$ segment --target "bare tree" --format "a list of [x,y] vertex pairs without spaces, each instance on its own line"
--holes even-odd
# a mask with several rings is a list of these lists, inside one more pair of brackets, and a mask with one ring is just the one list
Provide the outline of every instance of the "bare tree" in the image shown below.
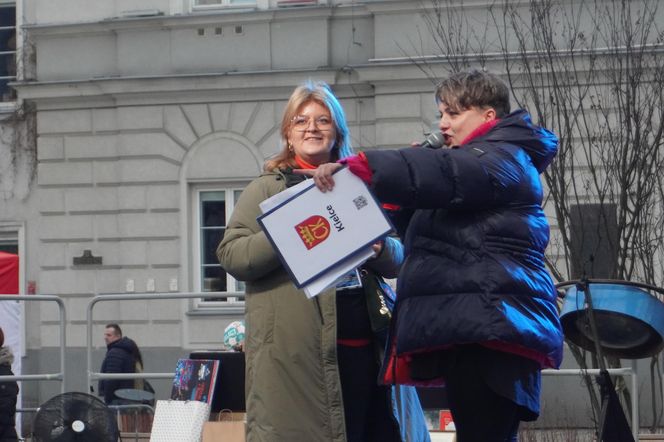
[[[547,255],[549,267],[556,280],[589,277],[637,281],[660,287],[664,284],[662,253],[664,242],[664,189],[661,172],[664,168],[664,30],[659,27],[663,22],[664,8],[658,0],[495,0],[482,9],[476,2],[428,0],[421,2],[422,14],[428,36],[419,36],[439,52],[435,56],[411,53],[419,42],[411,42],[410,50],[401,49],[432,79],[449,71],[482,66],[503,74],[511,86],[516,104],[529,110],[537,123],[554,131],[560,138],[559,153],[544,177],[548,190],[547,207],[554,215],[552,222],[552,239]],[[598,366],[598,360],[578,347],[569,345],[581,366]],[[600,402],[594,388],[587,382],[596,420]],[[620,380],[616,379],[625,404],[632,400]],[[661,425],[661,414],[657,414],[653,395],[653,427]],[[607,359],[609,367],[619,366],[619,360]]]

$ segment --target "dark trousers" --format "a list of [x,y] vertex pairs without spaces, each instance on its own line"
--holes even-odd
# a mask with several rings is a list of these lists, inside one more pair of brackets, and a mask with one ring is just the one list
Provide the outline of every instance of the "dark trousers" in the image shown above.
[[347,437],[347,442],[397,442],[401,441],[398,423],[392,411],[390,387],[377,384],[378,366],[373,345],[357,347],[337,345],[337,356],[342,390]]
[[520,407],[514,402],[495,393],[483,380],[481,371],[482,357],[472,347],[465,351],[457,351],[452,359],[445,364],[444,369],[448,402],[456,428],[457,442],[508,442],[517,441],[517,433],[520,420]]

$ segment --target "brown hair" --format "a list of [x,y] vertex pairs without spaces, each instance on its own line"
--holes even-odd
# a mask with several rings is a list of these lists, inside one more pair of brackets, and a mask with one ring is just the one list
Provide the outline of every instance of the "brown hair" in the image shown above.
[[453,73],[436,87],[436,102],[443,103],[457,111],[467,110],[473,107],[482,108],[494,108],[497,118],[501,118],[510,112],[509,90],[506,84],[497,76],[489,72],[473,69],[466,71]]
[[332,161],[347,157],[353,154],[348,127],[343,109],[328,85],[323,82],[316,82],[309,80],[295,89],[291,95],[284,110],[280,131],[282,146],[281,151],[265,163],[264,170],[269,171],[297,166],[294,160],[294,153],[289,148],[288,135],[292,119],[303,106],[311,102],[315,102],[329,110],[336,129],[335,143],[331,152]]
[[1,327],[0,328],[0,346],[1,348],[4,344],[4,333]]
[[122,333],[122,331],[119,325],[115,323],[108,323],[110,324],[106,324],[105,328],[110,328],[114,330],[114,335],[121,337],[123,336]]

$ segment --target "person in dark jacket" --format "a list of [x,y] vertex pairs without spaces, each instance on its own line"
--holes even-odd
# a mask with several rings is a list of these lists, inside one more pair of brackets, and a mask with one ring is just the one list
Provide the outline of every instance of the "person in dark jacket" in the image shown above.
[[[135,342],[129,338],[122,336],[122,331],[118,324],[111,323],[106,325],[104,333],[104,337],[107,347],[107,352],[101,366],[101,373],[136,373],[137,357],[141,357]],[[108,379],[99,381],[99,395],[103,397],[106,404],[119,404],[123,401],[115,395],[115,391],[119,389],[130,389],[135,388],[135,381],[131,379],[121,380]]]
[[[0,442],[9,442],[18,440],[17,433],[15,427],[15,415],[19,388],[16,381],[4,381],[0,383]],[[14,376],[11,367],[14,357],[10,348],[4,346],[4,333],[0,327],[0,376]]]
[[[400,230],[405,237],[406,259],[398,278],[398,297],[381,377],[384,382],[445,387],[459,442],[516,441],[519,422],[538,418],[542,367],[560,367],[563,337],[557,313],[555,287],[545,266],[544,253],[549,240],[549,227],[542,206],[543,191],[539,176],[557,153],[557,138],[553,133],[534,124],[525,110],[510,112],[509,91],[504,82],[490,73],[474,70],[449,75],[435,90],[446,149],[409,148],[389,151],[368,151],[341,161],[368,184],[380,201],[411,211],[410,219]],[[321,165],[312,175],[318,187],[324,191],[334,188],[333,174],[342,164]]]

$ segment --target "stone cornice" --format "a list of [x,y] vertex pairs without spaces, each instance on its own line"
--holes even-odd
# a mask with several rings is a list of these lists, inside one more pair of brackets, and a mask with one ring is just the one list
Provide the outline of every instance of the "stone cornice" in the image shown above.
[[281,71],[181,75],[175,76],[110,78],[63,81],[35,82],[19,82],[11,84],[19,93],[19,99],[34,102],[40,110],[66,108],[109,107],[139,105],[187,104],[231,101],[235,102],[263,100],[285,100],[296,86],[308,78],[323,81],[331,85],[339,98],[373,96],[373,90],[369,83],[348,79],[335,70],[313,69],[315,70]]
[[195,12],[181,15],[160,15],[145,17],[116,17],[105,20],[90,22],[80,22],[44,24],[25,24],[21,27],[33,37],[58,35],[63,36],[86,35],[93,35],[126,31],[148,31],[156,29],[167,29],[190,28],[230,24],[237,25],[257,23],[320,19],[324,20],[334,18],[371,16],[365,4],[358,5],[341,5],[334,7],[324,6],[262,10],[239,10]]

